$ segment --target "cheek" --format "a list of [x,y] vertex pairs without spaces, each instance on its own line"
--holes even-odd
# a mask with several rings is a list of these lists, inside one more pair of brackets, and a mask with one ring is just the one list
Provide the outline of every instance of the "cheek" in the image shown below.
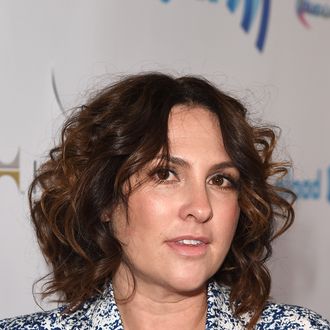
[[231,203],[230,206],[227,211],[227,216],[229,220],[230,228],[231,226],[233,233],[234,231],[235,233],[238,222],[238,221],[240,214],[240,207],[237,200]]
[[229,212],[227,213],[229,213],[229,217],[233,219],[234,220],[232,220],[235,225],[235,229],[236,228],[240,214],[240,207],[237,201],[232,205],[232,206]]
[[174,209],[170,205],[167,198],[158,195],[154,193],[145,192],[141,192],[131,196],[129,203],[128,218],[128,224],[125,229],[126,235],[128,235],[134,239],[134,236],[139,235],[145,237],[146,233],[152,235],[156,235],[162,231],[162,227],[166,226],[166,224],[171,213],[171,209]]
[[239,207],[233,214],[232,220],[228,222],[228,229],[227,227],[228,238],[230,241],[230,245],[235,235],[238,223],[240,212]]
[[218,219],[214,222],[217,224],[217,231],[223,235],[226,239],[227,244],[230,240],[230,243],[236,231],[237,226],[240,213],[240,208],[237,200],[233,199],[227,199],[224,204],[224,200],[218,207],[214,215]]
[[240,207],[237,194],[236,191],[232,191],[227,194],[223,195],[214,196],[212,200],[214,214],[216,214],[220,215],[224,218],[235,221],[238,217],[240,213]]

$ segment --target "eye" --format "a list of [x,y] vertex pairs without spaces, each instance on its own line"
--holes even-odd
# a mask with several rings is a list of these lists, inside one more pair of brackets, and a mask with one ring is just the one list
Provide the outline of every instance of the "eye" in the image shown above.
[[177,180],[177,176],[175,172],[170,169],[166,168],[159,168],[154,171],[153,176],[157,181],[162,182],[168,182],[175,181]]
[[236,189],[237,185],[236,180],[227,175],[219,174],[215,174],[208,180],[208,184],[209,182],[210,184],[218,187],[224,189]]

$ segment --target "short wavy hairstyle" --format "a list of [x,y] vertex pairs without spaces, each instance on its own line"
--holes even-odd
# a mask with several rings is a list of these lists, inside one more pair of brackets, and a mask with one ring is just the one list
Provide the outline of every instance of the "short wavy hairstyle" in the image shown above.
[[205,79],[193,76],[174,77],[160,73],[146,73],[123,78],[93,96],[85,105],[75,109],[63,127],[59,143],[50,151],[49,156],[39,169],[29,191],[29,197],[32,219],[40,247],[51,269],[47,282],[43,285],[43,297],[56,293],[59,301],[68,305],[68,310],[73,310],[86,300],[102,292],[105,284],[110,280],[125,257],[120,243],[116,238],[111,224],[104,221],[104,214],[111,215],[111,210],[119,203],[127,203],[131,189],[122,189],[131,176],[160,154],[166,159],[169,153],[168,140],[168,121],[171,110],[175,105],[200,106],[215,114],[219,121],[225,148],[240,174],[239,204],[241,210],[237,229],[228,254],[223,263],[214,276],[215,281],[231,288],[231,303],[236,316],[251,312],[250,328],[256,323],[269,297],[271,279],[265,263],[272,253],[271,241],[286,230],[293,223],[294,213],[292,206],[295,197],[292,192],[276,184],[276,180],[287,174],[290,163],[273,161],[272,156],[278,137],[273,127],[251,125],[247,117],[247,111],[241,102],[221,91]]

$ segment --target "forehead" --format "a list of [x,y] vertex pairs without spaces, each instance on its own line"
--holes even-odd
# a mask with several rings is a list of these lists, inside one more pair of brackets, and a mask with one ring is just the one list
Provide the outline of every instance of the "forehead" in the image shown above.
[[213,158],[229,158],[225,151],[219,122],[217,116],[204,107],[198,106],[176,105],[178,106],[173,107],[170,114],[168,126],[168,133],[169,145],[171,154],[180,153],[188,153],[192,156],[198,157],[198,155]]
[[196,135],[197,132],[200,135],[210,136],[211,135],[215,138],[222,140],[220,125],[217,116],[213,113],[207,109],[201,106],[175,105],[171,110],[169,118],[168,127],[168,135],[170,140],[181,137],[181,138]]
[[219,122],[217,116],[206,108],[201,106],[177,105],[171,109],[169,119],[169,131],[176,129],[186,129],[187,127],[196,128],[197,125],[200,129],[204,127],[206,131],[210,128],[220,131],[219,132],[221,136]]

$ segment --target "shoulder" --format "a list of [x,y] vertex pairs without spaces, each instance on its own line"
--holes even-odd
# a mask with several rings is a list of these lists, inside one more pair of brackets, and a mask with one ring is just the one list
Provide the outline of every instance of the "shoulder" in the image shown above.
[[268,303],[264,309],[259,321],[258,320],[257,329],[295,329],[300,330],[307,329],[330,330],[330,323],[318,314],[311,310],[303,307],[292,305]]
[[[306,308],[298,306],[283,304],[278,304],[269,302],[265,307],[255,327],[256,330],[303,330],[307,329],[330,330],[330,323],[318,314]],[[208,288],[208,314],[207,321],[211,326],[206,329],[245,329],[251,317],[251,313],[246,313],[237,318],[235,316],[230,304],[230,288],[213,282],[211,282]]]
[[112,286],[111,283],[106,286],[103,293],[88,300],[74,312],[70,313],[64,313],[65,306],[46,312],[36,313],[4,320],[0,320],[0,330],[4,329],[9,330],[75,330],[102,329],[123,330],[123,328],[119,312],[115,302]]
[[56,310],[48,312],[41,312],[28,315],[25,315],[12,318],[5,319],[0,321],[0,329],[4,329],[17,330],[22,329],[31,330],[38,329],[42,330],[47,329],[53,329],[58,322],[59,316]]
[[32,314],[26,315],[0,320],[0,329],[17,330],[25,329],[26,330],[43,330],[82,329],[88,329],[91,321],[89,316],[92,303],[85,303],[81,308],[70,314],[63,313],[64,307],[60,307],[56,309],[50,311],[44,312],[40,312]]

